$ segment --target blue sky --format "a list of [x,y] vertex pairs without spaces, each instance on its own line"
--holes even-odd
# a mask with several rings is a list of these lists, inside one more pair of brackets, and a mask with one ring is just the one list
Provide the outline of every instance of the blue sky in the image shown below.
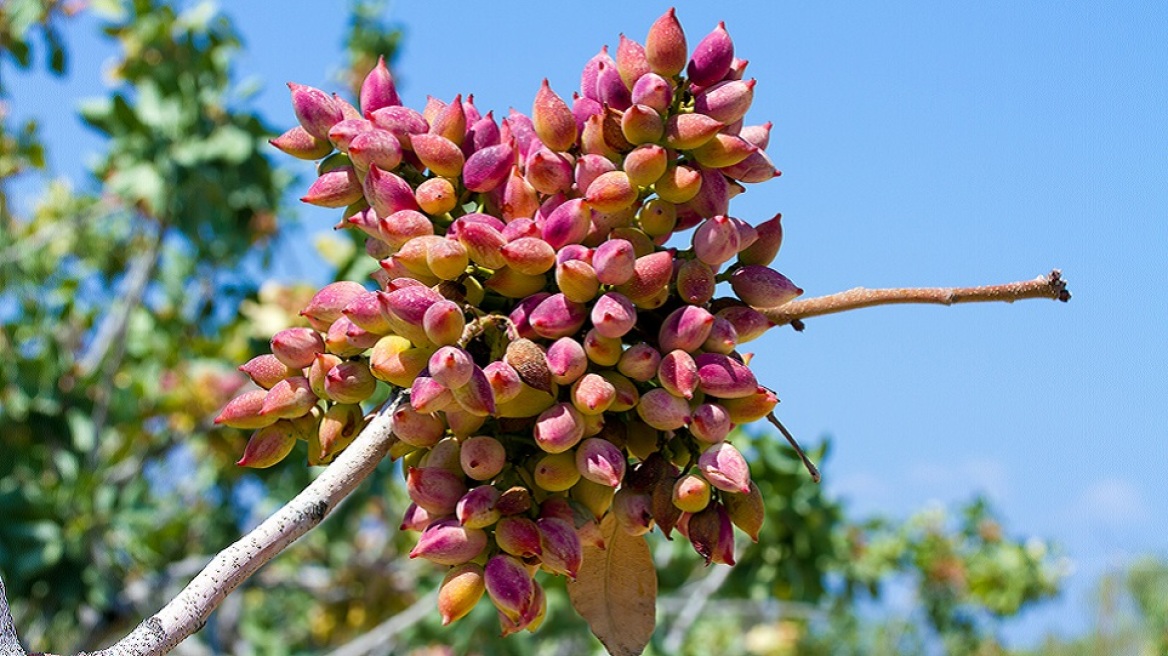
[[[1006,633],[1014,644],[1031,643],[1046,630],[1076,634],[1089,619],[1089,590],[1099,574],[1145,552],[1168,556],[1168,402],[1168,312],[1158,294],[1168,287],[1168,126],[1168,10],[1160,3],[1011,2],[785,3],[692,2],[677,5],[692,46],[722,19],[759,84],[748,123],[775,122],[769,151],[784,175],[734,200],[733,213],[755,222],[783,212],[786,241],[775,265],[814,296],[859,286],[968,285],[1032,278],[1059,266],[1071,283],[1072,303],[879,308],[809,320],[803,335],[782,328],[754,343],[759,378],[780,392],[782,420],[807,443],[831,433],[836,444],[823,484],[846,497],[853,513],[906,515],[934,501],[950,504],[984,491],[1006,518],[1009,533],[1055,539],[1077,566],[1063,599],[1032,613]],[[474,93],[478,107],[504,115],[509,105],[527,111],[543,76],[564,97],[577,87],[581,65],[605,43],[614,51],[620,31],[640,40],[666,3],[446,2],[394,3],[390,15],[408,28],[397,72],[406,103],[420,109],[427,94],[448,100],[458,93]],[[285,81],[336,89],[329,75],[340,60],[344,4],[302,1],[228,4],[249,45],[237,72],[262,82],[258,108],[275,125],[292,125]],[[92,24],[84,20],[68,31],[74,66],[68,83],[28,75],[10,77],[14,114],[43,116],[55,171],[80,179],[85,161],[101,147],[71,113],[78,99],[102,93],[101,66],[110,49],[94,40]],[[300,211],[305,236],[329,229],[333,212]]]

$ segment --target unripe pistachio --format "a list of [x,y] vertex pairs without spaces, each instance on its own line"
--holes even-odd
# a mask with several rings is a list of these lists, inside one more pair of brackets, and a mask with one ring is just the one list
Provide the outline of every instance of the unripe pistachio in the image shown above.
[[425,453],[424,457],[418,461],[418,466],[422,468],[434,468],[444,470],[454,475],[461,481],[463,478],[464,472],[461,466],[460,456],[461,452],[461,444],[455,437],[444,437]]
[[538,526],[535,521],[525,516],[517,515],[503,516],[496,524],[495,533],[496,543],[503,552],[525,559],[540,555],[542,551]]
[[601,376],[595,373],[589,373],[578,379],[571,387],[570,394],[572,402],[576,409],[585,415],[599,415],[608,410],[615,400],[616,391],[614,386]]
[[437,518],[431,515],[426,511],[415,504],[411,502],[403,514],[402,522],[399,526],[399,530],[406,531],[422,531]]
[[523,299],[518,302],[509,315],[510,322],[520,337],[529,339],[538,337],[528,321],[532,313],[542,302],[552,295],[546,292],[542,292]]
[[663,389],[653,389],[642,395],[640,404],[636,407],[638,414],[645,423],[660,430],[675,430],[684,426],[690,421],[690,412],[689,403],[684,399],[674,395]]
[[427,365],[432,351],[416,347],[406,338],[396,335],[389,335],[380,339],[374,346],[370,356],[370,369],[374,376],[398,387],[408,387],[421,373]]
[[480,435],[469,438],[462,442],[460,453],[460,462],[462,469],[470,478],[480,481],[487,481],[498,475],[503,469],[506,464],[506,453],[502,443],[492,437],[484,435]]
[[655,143],[661,140],[665,130],[665,124],[659,113],[654,109],[646,105],[634,105],[626,109],[621,119],[621,128],[624,138],[631,144],[635,145]]
[[299,417],[309,412],[312,407],[316,405],[318,399],[311,389],[311,385],[305,376],[296,376],[282,380],[267,391],[259,414],[272,417],[289,419]]
[[501,515],[497,509],[496,504],[501,494],[496,488],[490,485],[482,485],[471,489],[460,499],[456,507],[456,515],[460,523],[467,528],[486,528],[494,524],[500,519]]
[[412,150],[412,136],[418,134],[426,134],[429,129],[429,124],[422,114],[410,108],[398,105],[394,105],[374,110],[368,117],[377,127],[388,131],[395,136],[405,150]]
[[627,462],[623,453],[611,443],[603,439],[597,438],[590,438],[581,442],[576,451],[576,467],[584,478],[596,483],[614,488],[618,487],[624,478]]
[[213,423],[241,429],[257,429],[274,424],[279,417],[261,414],[267,390],[251,390],[241,394],[230,401],[215,419]]
[[[510,142],[503,142],[501,138],[501,131],[493,116],[493,111],[489,111],[486,116],[480,116],[471,123],[467,130],[467,134],[462,145],[464,153],[469,157],[475,152],[494,146]],[[468,122],[472,116],[468,110],[467,115]]]
[[420,375],[413,380],[410,393],[410,403],[418,412],[429,413],[438,412],[454,402],[453,392],[428,376]]
[[620,34],[616,57],[616,67],[626,87],[632,89],[637,81],[645,75],[650,73],[650,68],[644,47],[639,43]]
[[568,490],[580,479],[580,471],[576,468],[575,455],[570,451],[554,453],[549,453],[542,456],[535,465],[533,475],[535,483],[538,487],[551,492],[556,492]]
[[366,199],[379,216],[386,217],[398,211],[405,209],[415,210],[419,209],[413,190],[405,180],[393,173],[383,170],[376,165],[372,165],[364,180],[364,194]]
[[[379,219],[379,237],[395,249],[399,249],[415,238],[434,236],[433,224],[427,216],[416,210],[410,209],[404,209]],[[418,244],[424,244],[433,243],[435,240],[420,240]]]
[[715,487],[728,492],[749,493],[750,489],[750,471],[744,457],[733,445],[726,441],[720,441],[707,448],[699,457],[698,466],[704,477]]
[[541,193],[549,195],[565,191],[571,188],[573,176],[572,163],[563,155],[553,151],[545,146],[540,148],[527,158],[526,173],[526,180],[533,188]]
[[[347,145],[347,151],[355,167],[360,170],[367,171],[375,165],[384,170],[389,171],[397,168],[402,161],[403,151],[400,143],[394,135],[388,131],[379,129],[369,129],[354,135]],[[335,126],[333,132],[337,131]]]
[[433,216],[438,216],[451,211],[457,206],[458,197],[453,184],[446,178],[436,177],[425,181],[420,184],[415,192],[416,202],[424,212]]
[[669,79],[679,74],[686,66],[688,52],[685,35],[672,7],[652,25],[648,33],[645,44],[645,54],[651,71]]
[[474,434],[480,430],[485,423],[487,418],[469,413],[459,407],[455,404],[454,406],[445,408],[442,413],[449,428],[454,437],[459,438],[466,438]]
[[[461,94],[457,94],[451,103],[447,104],[435,105],[438,107],[432,119],[429,119],[430,125],[429,134],[440,136],[459,146],[465,137],[467,126],[467,120]],[[417,145],[415,141],[415,150],[417,150]]]
[[269,140],[269,143],[283,152],[299,159],[308,160],[315,160],[328,156],[333,150],[333,144],[327,139],[320,139],[310,134],[301,126],[295,126],[276,138]]
[[548,348],[546,356],[547,368],[553,381],[561,385],[567,385],[576,381],[586,371],[588,363],[587,356],[582,345],[577,341],[569,337],[562,337],[553,342]]
[[557,264],[572,260],[579,260],[592,265],[594,251],[586,246],[579,244],[570,244],[558,250],[556,257]]
[[703,87],[711,85],[722,80],[730,70],[731,64],[734,58],[734,49],[732,40],[726,31],[724,22],[719,22],[718,26],[709,34],[702,39],[695,48],[687,67],[687,76],[692,84]]
[[698,259],[684,261],[678,269],[676,285],[678,296],[687,303],[694,305],[704,305],[712,299],[716,286],[715,272],[709,265]]
[[696,552],[706,560],[707,565],[713,562],[733,564],[733,537],[732,526],[723,508],[715,502],[700,512],[689,515],[687,523],[687,535]]
[[615,492],[615,487],[595,482],[583,477],[571,489],[569,493],[572,499],[584,506],[596,519],[600,519],[611,508]]
[[678,114],[672,116],[666,121],[664,131],[665,144],[671,148],[679,150],[691,150],[702,146],[713,139],[725,124],[704,114]]
[[283,460],[291,452],[296,442],[295,432],[289,420],[280,420],[270,425],[259,428],[250,438],[241,458],[236,465],[254,468],[264,468],[269,467]]
[[690,150],[690,155],[702,166],[708,168],[720,168],[733,166],[743,161],[759,149],[737,136],[719,132],[711,139],[700,146]]
[[485,587],[492,602],[502,614],[514,622],[531,610],[535,594],[534,582],[523,563],[514,557],[506,554],[498,554],[490,558],[485,567]]
[[445,432],[446,425],[438,415],[417,412],[411,405],[403,405],[394,411],[392,418],[392,431],[401,441],[416,447],[427,448],[434,446],[441,439]]
[[585,121],[580,138],[580,149],[582,153],[603,156],[617,163],[620,159],[620,155],[605,139],[604,128],[605,116],[603,113],[589,116]]
[[485,590],[485,584],[483,567],[476,563],[464,563],[449,570],[440,585],[437,603],[444,627],[470,613],[481,598]]
[[475,152],[467,158],[463,171],[463,184],[470,191],[482,193],[490,192],[505,182],[515,162],[515,152],[511,144],[500,144],[486,147]]
[[631,95],[629,89],[625,84],[617,67],[603,64],[598,68],[597,83],[597,90],[602,104],[613,110],[622,111],[631,106]]
[[542,518],[536,521],[539,529],[542,553],[541,560],[543,567],[556,574],[565,574],[572,579],[575,579],[583,557],[581,540],[572,522],[556,518]]
[[768,155],[761,149],[753,152],[736,164],[720,168],[719,171],[735,180],[746,183],[756,183],[765,182],[781,175]]
[[469,263],[469,255],[465,246],[459,241],[451,239],[444,239],[431,242],[426,249],[426,260],[427,268],[437,277],[443,280],[455,280],[464,274]]
[[575,187],[578,192],[583,193],[587,191],[590,186],[600,175],[611,172],[616,171],[616,165],[610,160],[602,156],[593,154],[582,154],[576,161],[574,174],[575,178]]
[[322,207],[337,208],[349,205],[362,198],[362,188],[353,166],[344,166],[321,174],[300,200],[306,203]]
[[600,283],[592,266],[580,260],[569,260],[556,265],[555,277],[557,286],[568,300],[578,303],[587,303],[594,299],[599,291]]
[[778,307],[801,295],[803,290],[790,281],[787,277],[767,267],[756,265],[748,265],[735,270],[730,278],[731,286],[738,297],[750,306],[765,308]]
[[733,352],[738,343],[737,333],[733,325],[727,320],[719,316],[715,315],[710,334],[702,345],[702,349],[708,352],[727,354]]
[[634,272],[632,278],[624,284],[617,286],[616,290],[635,303],[642,300],[650,298],[662,290],[667,290],[669,281],[672,275],[672,266],[673,254],[668,251],[661,251],[637,258],[634,267]]
[[723,399],[738,398],[753,395],[758,386],[755,376],[746,365],[731,357],[716,353],[702,353],[694,358],[698,368],[699,389],[708,395]]
[[[712,169],[701,169],[701,176],[702,183],[698,192],[692,199],[679,208],[679,224],[676,230],[682,230],[699,223],[701,219],[707,219],[728,213],[730,194],[730,185],[727,179],[719,171]],[[683,215],[687,208],[690,212],[693,218],[687,221]]]
[[517,217],[510,220],[505,226],[501,233],[508,243],[523,238],[539,238],[541,233],[539,227],[532,218],[524,217]]
[[612,338],[603,336],[594,328],[586,333],[583,343],[584,349],[590,361],[602,367],[612,367],[618,364],[623,353],[623,346],[620,338]]
[[391,330],[391,324],[382,304],[378,292],[367,292],[358,296],[346,306],[342,312],[354,325],[363,330],[380,335],[388,334]]
[[702,186],[702,176],[698,171],[685,165],[668,166],[666,171],[653,185],[654,190],[662,200],[675,204],[687,202],[697,196]]
[[461,477],[442,467],[412,467],[408,470],[407,481],[407,491],[412,501],[434,516],[450,515],[455,512],[457,503],[467,491]]
[[781,247],[783,234],[781,222],[781,213],[755,227],[758,237],[756,241],[738,254],[738,261],[745,265],[752,265],[765,266],[771,263]]
[[299,372],[283,363],[275,356],[271,354],[265,354],[254,358],[238,368],[242,372],[248,375],[255,384],[265,389],[269,389],[282,380]]
[[542,228],[542,237],[552,248],[558,251],[569,245],[580,243],[587,234],[593,215],[593,209],[581,199],[572,199],[555,208],[547,217]]
[[716,216],[703,222],[694,233],[692,242],[694,251],[698,259],[713,267],[718,267],[732,258],[739,252],[739,234],[735,225],[727,216]]
[[326,373],[324,384],[326,395],[332,400],[342,404],[356,404],[366,400],[376,391],[376,380],[372,375],[365,360],[341,362]]
[[[606,370],[598,373],[614,387],[616,395],[612,404],[609,408],[609,412],[622,412],[633,409],[639,401],[640,394],[632,380],[616,371]],[[623,424],[611,424],[615,426],[623,426]],[[605,424],[606,429],[610,424]]]
[[706,115],[725,124],[733,123],[744,117],[752,104],[755,79],[747,81],[738,80],[719,82],[702,91],[695,96],[694,105],[695,112]]
[[689,429],[692,435],[703,442],[710,443],[716,443],[725,439],[732,427],[730,415],[723,405],[712,403],[704,403],[697,406],[693,412],[693,417]]
[[550,453],[560,453],[568,451],[582,439],[584,431],[584,424],[583,415],[569,403],[559,403],[540,413],[536,421],[533,433],[535,441],[543,451]]
[[618,362],[617,368],[620,373],[635,381],[646,382],[655,377],[661,361],[661,355],[656,349],[646,343],[642,342],[633,345],[621,354],[621,358]]
[[386,64],[384,56],[379,56],[377,65],[369,72],[363,81],[360,89],[359,100],[362,112],[368,117],[375,111],[384,107],[400,105],[401,101],[396,89],[393,78]]
[[744,494],[736,493],[728,493],[722,496],[722,501],[732,523],[749,535],[754,542],[758,542],[759,534],[765,518],[765,510],[761,492],[756,484],[752,481],[748,492]]
[[452,388],[451,391],[455,400],[466,411],[477,416],[490,416],[496,412],[496,404],[491,387],[482,369],[477,365],[473,365],[472,372],[467,384]]
[[585,199],[590,207],[599,212],[618,212],[630,207],[636,202],[638,194],[637,189],[630,182],[627,174],[623,171],[610,171],[599,176],[589,186],[585,195]]
[[438,564],[447,565],[459,565],[467,563],[479,555],[487,547],[487,535],[485,531],[461,526],[456,519],[441,519],[430,524],[422,533],[416,545],[409,554],[410,558],[421,557]]
[[465,157],[457,144],[446,137],[435,134],[422,134],[411,137],[414,151],[425,167],[429,169],[436,175],[446,177],[458,177],[462,172],[465,161]]
[[565,101],[552,91],[545,77],[536,96],[532,110],[532,121],[536,134],[547,147],[555,151],[568,151],[575,143],[577,137],[575,119]]
[[334,98],[321,90],[311,87],[294,83],[287,83],[291,93],[294,112],[302,127],[312,136],[322,140],[327,140],[329,129],[334,125],[344,119],[341,108]]
[[666,236],[672,233],[677,220],[676,205],[659,198],[654,198],[647,201],[638,214],[638,221],[643,231],[652,236]]
[[663,115],[670,109],[673,98],[673,85],[664,78],[655,73],[647,73],[639,78],[632,87],[631,98],[632,102],[650,107]]
[[539,336],[549,339],[556,339],[574,334],[582,327],[587,317],[585,305],[571,301],[562,292],[548,297],[532,310],[528,318],[528,322],[531,327]]
[[463,314],[463,308],[458,307],[458,303],[444,299],[433,303],[422,317],[422,326],[431,342],[440,346],[456,343],[463,335],[463,331],[466,327],[466,318]]
[[330,462],[333,458],[353,442],[365,425],[363,413],[359,405],[343,404],[338,404],[329,408],[320,419],[318,436],[320,448],[319,461],[322,464]]
[[724,407],[729,415],[731,421],[737,424],[744,424],[759,420],[771,412],[778,403],[778,399],[772,391],[759,386],[754,392],[749,395],[736,398],[720,399],[718,404]]
[[591,313],[591,320],[597,333],[603,337],[611,339],[618,339],[628,333],[637,322],[637,314],[632,302],[617,292],[609,292],[600,297],[593,306]]
[[466,385],[469,381],[475,365],[471,356],[467,351],[456,346],[442,346],[430,358],[428,364],[430,375],[433,379],[451,389]]
[[697,367],[692,356],[686,351],[678,349],[669,352],[663,357],[658,370],[658,378],[663,389],[674,395],[688,400],[692,399],[698,387]]
[[642,535],[650,531],[653,525],[653,519],[651,509],[651,498],[649,494],[644,492],[633,492],[626,486],[617,490],[612,503],[612,512],[620,528],[629,534],[635,536]]
[[737,338],[737,343],[741,344],[757,338],[775,325],[759,312],[750,307],[743,305],[735,305],[718,310],[717,316],[725,319],[733,325]]
[[483,369],[491,388],[497,403],[505,403],[515,398],[522,390],[523,382],[518,372],[509,363],[502,361],[496,361],[489,364]]
[[521,273],[529,275],[538,275],[550,270],[555,263],[556,255],[555,250],[543,239],[536,237],[522,237],[507,243],[501,247],[500,252],[509,267]]
[[505,266],[506,262],[500,252],[505,243],[500,231],[484,223],[472,222],[461,223],[458,233],[458,239],[466,249],[471,261],[490,269],[499,269]]
[[603,114],[604,110],[603,104],[596,100],[587,97],[574,94],[572,106],[572,111],[578,133],[582,135],[587,122],[590,117]]
[[679,509],[685,512],[696,513],[700,512],[708,506],[711,498],[711,486],[704,478],[695,474],[687,474],[677,480],[672,489],[672,503]]
[[376,344],[380,336],[363,330],[356,326],[346,316],[341,316],[330,326],[325,339],[325,345],[328,352],[344,357],[350,357],[358,355]]
[[696,351],[708,337],[713,324],[714,318],[706,309],[698,306],[686,305],[670,313],[662,324],[658,336],[658,346],[663,351],[670,351],[677,349],[689,352]]
[[646,143],[629,152],[624,159],[623,168],[627,175],[631,185],[635,187],[645,187],[655,184],[664,174],[668,165],[668,154],[664,148],[655,144]]

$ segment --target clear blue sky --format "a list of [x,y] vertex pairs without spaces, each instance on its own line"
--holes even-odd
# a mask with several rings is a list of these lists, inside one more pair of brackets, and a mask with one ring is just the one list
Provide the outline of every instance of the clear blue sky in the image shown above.
[[[935,500],[950,504],[986,492],[1006,518],[1008,532],[1057,540],[1077,565],[1064,600],[1043,606],[1006,634],[1014,644],[1030,643],[1047,630],[1076,634],[1088,620],[1088,592],[1099,574],[1144,552],[1168,556],[1168,312],[1160,295],[1168,286],[1168,121],[1168,11],[1162,3],[1009,2],[785,3],[692,2],[677,6],[692,46],[722,19],[759,82],[749,122],[775,122],[770,152],[784,176],[735,199],[733,213],[755,222],[783,212],[786,240],[776,265],[814,296],[858,286],[967,285],[1031,278],[1059,266],[1071,283],[1072,303],[1029,301],[1011,306],[891,307],[809,320],[803,335],[782,328],[754,343],[760,378],[780,392],[783,421],[808,443],[830,432],[836,442],[824,485],[848,498],[852,512],[906,515]],[[395,3],[391,15],[408,29],[398,70],[405,102],[420,109],[428,93],[448,101],[456,93],[475,93],[477,106],[504,114],[510,105],[527,111],[543,76],[565,97],[576,87],[583,62],[623,31],[639,40],[668,3],[446,2]],[[249,45],[237,72],[263,82],[258,107],[276,125],[292,125],[284,81],[335,88],[328,75],[340,60],[344,4],[302,1],[228,4]],[[67,84],[22,75],[11,78],[14,112],[44,116],[56,171],[76,177],[100,144],[71,114],[78,98],[101,93],[100,70],[108,51],[84,20],[68,31],[74,66]],[[304,210],[305,234],[328,230],[335,214]]]

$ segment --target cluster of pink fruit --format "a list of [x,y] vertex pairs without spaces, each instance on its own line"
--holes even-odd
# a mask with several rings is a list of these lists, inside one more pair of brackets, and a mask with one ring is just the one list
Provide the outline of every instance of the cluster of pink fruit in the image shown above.
[[[765,153],[770,125],[743,126],[755,87],[722,24],[691,52],[672,9],[653,24],[643,45],[622,36],[614,61],[604,49],[587,63],[571,105],[543,82],[529,117],[513,110],[501,123],[475,109],[472,98],[429,102],[421,113],[402,105],[383,61],[365,78],[357,107],[317,89],[290,84],[299,125],[272,142],[293,157],[324,160],[304,202],[345,209],[343,225],[367,233],[367,252],[381,263],[376,292],[350,281],[323,288],[302,313],[312,327],[286,329],[272,338],[272,351],[240,367],[261,387],[233,399],[216,421],[256,431],[239,464],[266,467],[286,457],[299,437],[308,441],[310,464],[326,463],[353,440],[367,420],[360,404],[374,396],[379,380],[408,391],[408,401],[393,409],[394,457],[403,458],[411,500],[401,528],[422,532],[412,555],[451,567],[438,601],[446,623],[465,615],[485,591],[498,609],[505,633],[538,626],[546,603],[533,574],[539,569],[575,578],[586,543],[601,546],[599,522],[608,512],[631,535],[677,528],[709,562],[733,563],[733,525],[757,539],[763,504],[742,454],[725,439],[733,427],[769,415],[777,399],[759,383],[736,348],[772,326],[755,308],[781,306],[802,291],[768,266],[781,246],[779,216],[755,226],[728,215],[728,202],[743,186],[778,175]],[[671,238],[694,228],[688,249],[667,248]],[[718,282],[729,282],[737,298],[714,298]]]

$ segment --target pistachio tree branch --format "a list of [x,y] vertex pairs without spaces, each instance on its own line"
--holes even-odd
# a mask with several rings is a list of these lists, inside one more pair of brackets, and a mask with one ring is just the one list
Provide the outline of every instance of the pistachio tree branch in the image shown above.
[[935,304],[948,305],[971,302],[1013,302],[1019,300],[1035,298],[1046,298],[1067,302],[1071,296],[1059,270],[1055,269],[1048,274],[1031,280],[995,285],[971,287],[901,288],[873,289],[858,288],[821,297],[792,301],[776,308],[756,308],[776,325],[790,324],[798,330],[802,330],[802,319],[868,307],[893,304]]
[[392,443],[391,426],[393,412],[406,397],[398,391],[373,418],[352,444],[315,480],[282,508],[245,536],[219,553],[178,595],[153,616],[144,621],[127,636],[107,649],[91,652],[90,656],[140,656],[164,654],[202,627],[213,610],[239,585],[293,542],[318,524],[370,474],[387,453]]
[[3,580],[0,576],[0,654],[24,656],[25,652],[19,641],[14,622],[10,612]]

